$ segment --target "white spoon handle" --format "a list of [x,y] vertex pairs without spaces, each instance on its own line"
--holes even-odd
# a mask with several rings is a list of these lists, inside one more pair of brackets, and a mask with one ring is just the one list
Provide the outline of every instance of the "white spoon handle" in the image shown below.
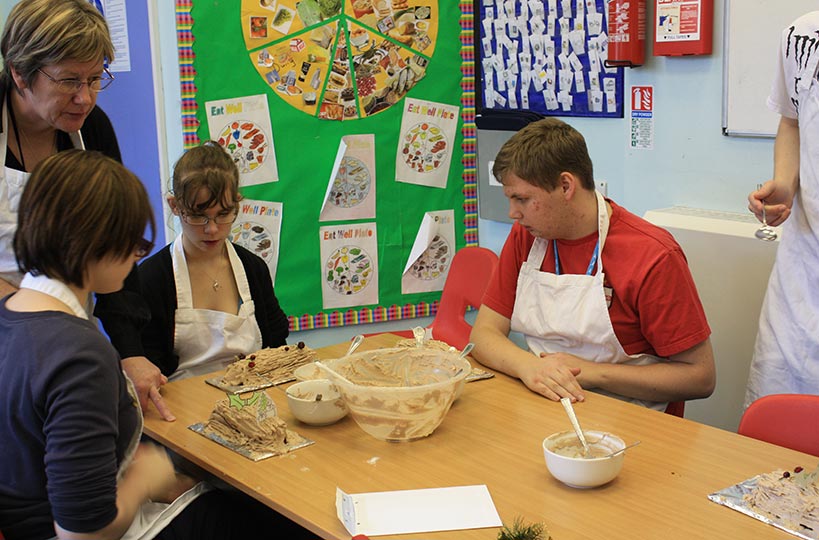
[[567,413],[574,429],[584,449],[584,453],[588,455],[589,449],[588,444],[577,420],[570,398],[562,398],[560,401]]

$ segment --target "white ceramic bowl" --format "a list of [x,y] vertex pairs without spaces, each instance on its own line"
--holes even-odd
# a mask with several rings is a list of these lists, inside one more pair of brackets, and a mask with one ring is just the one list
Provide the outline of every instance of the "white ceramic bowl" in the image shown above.
[[615,435],[601,431],[588,431],[584,430],[584,434],[591,448],[592,456],[586,458],[582,457],[582,447],[575,433],[571,431],[556,433],[543,440],[543,449],[547,468],[554,477],[570,487],[583,488],[588,488],[600,486],[609,482],[617,476],[622,468],[625,452],[609,457],[592,457],[597,455],[605,455],[625,447],[624,441]]
[[295,383],[286,389],[288,405],[293,415],[299,420],[307,424],[319,426],[332,424],[346,416],[348,411],[337,388],[328,379],[319,379]]
[[320,363],[327,367],[326,374],[338,388],[354,419],[365,432],[381,440],[399,442],[415,440],[430,435],[442,422],[471,369],[469,362],[453,352],[428,349],[406,348],[389,348],[363,352]]

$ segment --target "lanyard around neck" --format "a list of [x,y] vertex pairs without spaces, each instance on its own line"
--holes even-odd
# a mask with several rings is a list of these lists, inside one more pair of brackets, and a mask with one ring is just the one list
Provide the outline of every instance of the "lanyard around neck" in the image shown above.
[[[585,275],[592,275],[595,266],[598,258],[599,252],[599,238],[596,244],[594,250]],[[557,241],[553,239],[553,245],[555,261],[555,275],[561,275],[558,248]]]
[[9,117],[11,121],[13,130],[15,135],[16,142],[19,158],[20,163],[22,167],[23,171],[27,171],[21,145],[20,135],[17,124],[15,116],[12,108],[10,90],[8,95],[7,93],[7,109]]

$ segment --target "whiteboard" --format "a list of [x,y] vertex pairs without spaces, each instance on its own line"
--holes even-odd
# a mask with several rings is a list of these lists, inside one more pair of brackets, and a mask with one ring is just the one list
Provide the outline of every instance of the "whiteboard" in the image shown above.
[[767,137],[775,136],[780,116],[769,110],[766,103],[773,79],[780,38],[783,30],[798,17],[808,12],[818,10],[819,4],[816,0],[725,0],[723,114],[723,133],[727,135]]

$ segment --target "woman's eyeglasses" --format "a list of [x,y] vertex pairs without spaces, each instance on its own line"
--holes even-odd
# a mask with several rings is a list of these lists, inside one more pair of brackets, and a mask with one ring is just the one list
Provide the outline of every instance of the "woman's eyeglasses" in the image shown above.
[[211,221],[218,225],[230,224],[236,221],[239,212],[235,210],[226,214],[219,214],[211,218],[205,215],[199,214],[193,214],[181,213],[181,219],[186,223],[190,225],[199,226],[207,225]]
[[143,258],[147,256],[152,250],[154,246],[153,242],[143,238],[137,244],[134,249],[134,255],[139,258]]
[[76,94],[81,90],[83,85],[87,85],[92,92],[99,92],[107,88],[114,80],[114,76],[106,69],[104,69],[104,76],[100,77],[92,77],[85,81],[74,78],[56,79],[38,67],[37,71],[42,74],[57,86],[57,90],[64,94]]

